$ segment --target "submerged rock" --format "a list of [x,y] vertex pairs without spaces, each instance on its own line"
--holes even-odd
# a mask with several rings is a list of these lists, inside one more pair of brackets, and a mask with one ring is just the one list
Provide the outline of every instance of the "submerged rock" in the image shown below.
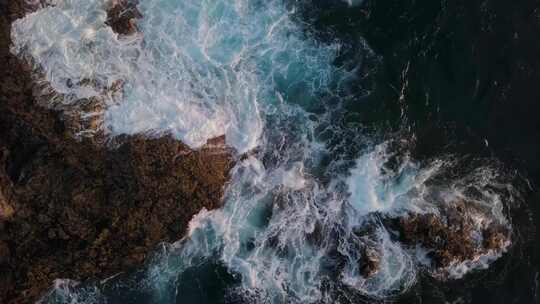
[[102,279],[141,265],[159,242],[178,240],[185,234],[189,220],[202,208],[212,209],[220,206],[224,186],[233,163],[232,150],[224,146],[222,137],[196,151],[170,136],[151,138],[142,135],[126,136],[115,139],[114,146],[101,144],[89,138],[75,139],[71,127],[72,122],[60,111],[40,106],[34,95],[36,83],[32,81],[29,66],[9,53],[10,22],[22,15],[23,1],[13,1],[0,4],[0,81],[0,175],[0,278],[0,303],[28,303],[39,299],[57,278],[68,278],[81,281],[91,278]]
[[108,14],[107,23],[113,30],[115,32],[122,35],[128,35],[136,33],[138,30],[136,25],[137,19],[141,18],[142,16],[136,6],[137,1],[131,0],[113,0],[110,9],[108,10]]

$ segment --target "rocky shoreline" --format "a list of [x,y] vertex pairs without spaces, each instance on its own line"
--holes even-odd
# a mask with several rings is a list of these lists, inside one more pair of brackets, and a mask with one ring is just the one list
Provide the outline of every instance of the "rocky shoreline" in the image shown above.
[[[42,106],[41,100],[49,101],[31,66],[10,53],[10,24],[33,8],[25,7],[23,0],[12,0],[0,5],[0,99],[0,274],[0,303],[26,303],[38,300],[52,285],[55,279],[66,278],[80,281],[105,278],[141,266],[158,243],[178,240],[185,234],[189,220],[203,208],[213,209],[221,207],[223,190],[235,161],[234,151],[226,146],[224,137],[215,138],[196,151],[171,136],[153,137],[141,135],[115,137],[112,144],[100,130],[103,108],[98,99],[82,104],[97,114],[90,119]],[[396,232],[396,239],[411,248],[418,246],[425,248],[433,262],[432,269],[443,272],[450,266],[493,253],[503,253],[510,244],[511,232],[509,228],[490,222],[478,224],[473,217],[486,218],[491,216],[470,202],[459,200],[440,208],[440,214],[411,214],[398,218],[385,219]],[[130,0],[114,0],[108,12],[107,24],[119,35],[135,34],[137,30],[136,19],[143,17]],[[373,277],[380,269],[380,253],[378,249],[365,246],[357,265],[363,278]],[[116,83],[103,90],[122,91],[122,83]],[[78,136],[82,131],[90,131],[91,137]]]
[[[37,300],[51,287],[55,279],[66,278],[81,280],[92,278],[103,278],[140,266],[159,242],[178,240],[185,234],[189,220],[203,208],[212,209],[220,206],[223,189],[234,161],[232,151],[224,145],[224,138],[217,139],[196,151],[169,136],[152,138],[141,135],[117,138],[114,147],[97,143],[89,138],[75,139],[69,120],[60,112],[40,106],[33,94],[36,85],[32,80],[30,67],[9,52],[11,22],[24,15],[23,1],[15,0],[0,4],[0,119],[0,274],[0,303],[29,303]],[[126,19],[113,10],[110,16],[118,31],[131,30],[121,27],[132,22],[131,17]]]

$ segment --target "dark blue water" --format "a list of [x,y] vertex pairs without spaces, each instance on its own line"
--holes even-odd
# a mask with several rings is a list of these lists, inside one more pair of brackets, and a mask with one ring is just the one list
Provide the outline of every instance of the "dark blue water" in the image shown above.
[[[324,33],[325,39],[332,39],[336,36],[351,39],[359,35],[365,38],[376,53],[381,55],[384,63],[377,68],[373,90],[362,105],[351,105],[351,110],[359,113],[357,117],[362,121],[410,132],[417,138],[414,152],[417,158],[427,158],[449,152],[473,156],[495,156],[527,180],[525,203],[522,207],[530,210],[515,210],[513,222],[522,229],[518,247],[483,273],[471,276],[460,281],[441,284],[424,279],[400,303],[442,303],[460,298],[463,303],[538,303],[540,251],[536,228],[539,224],[538,185],[540,181],[540,119],[538,119],[540,94],[536,84],[540,78],[540,42],[537,38],[540,31],[540,3],[536,1],[421,1],[365,1],[364,5],[352,11],[344,7],[333,6],[324,1],[306,13]],[[382,106],[378,100],[386,100]]]

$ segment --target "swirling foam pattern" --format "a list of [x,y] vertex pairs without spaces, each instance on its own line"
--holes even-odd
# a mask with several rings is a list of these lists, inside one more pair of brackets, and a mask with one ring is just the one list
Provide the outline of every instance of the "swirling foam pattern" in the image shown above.
[[[195,148],[205,144],[208,139],[225,134],[228,143],[242,153],[256,147],[262,131],[261,107],[276,100],[277,94],[285,95],[300,103],[315,91],[325,86],[330,77],[328,65],[335,51],[332,47],[320,48],[308,40],[304,41],[299,29],[288,17],[290,12],[280,3],[273,1],[183,1],[161,0],[141,1],[139,8],[144,17],[139,21],[140,35],[120,37],[105,24],[107,0],[54,0],[47,6],[15,22],[12,31],[13,45],[12,52],[31,58],[55,91],[65,95],[64,104],[75,104],[86,98],[100,96],[106,100],[105,127],[110,134],[162,133],[170,132],[185,143]],[[102,92],[119,81],[123,82],[123,95],[111,96]]]

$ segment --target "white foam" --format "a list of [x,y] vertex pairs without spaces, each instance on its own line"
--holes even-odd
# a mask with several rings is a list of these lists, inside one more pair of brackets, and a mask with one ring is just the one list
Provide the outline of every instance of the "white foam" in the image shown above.
[[416,268],[412,259],[404,248],[398,243],[391,240],[388,232],[384,228],[379,228],[375,234],[378,254],[380,262],[376,273],[370,277],[366,278],[359,273],[358,265],[358,261],[366,257],[357,256],[351,261],[353,265],[348,265],[343,274],[343,281],[350,286],[360,291],[364,294],[379,298],[397,294],[411,287],[416,281]]
[[[472,223],[473,229],[471,237],[475,240],[477,247],[482,249],[482,232],[492,225],[496,227],[505,227],[509,232],[512,228],[503,211],[503,204],[500,192],[494,189],[513,191],[510,186],[499,181],[497,170],[489,166],[481,166],[466,173],[462,177],[451,180],[445,179],[437,183],[438,175],[444,172],[450,170],[456,165],[456,161],[448,157],[429,162],[424,162],[421,166],[413,162],[404,154],[399,165],[392,170],[385,165],[395,155],[389,151],[387,142],[376,146],[370,151],[359,158],[346,181],[349,191],[349,202],[353,208],[349,213],[349,221],[362,225],[362,216],[372,213],[378,212],[390,217],[401,217],[413,213],[421,214],[428,213],[442,216],[440,210],[448,207],[457,202],[466,202],[467,211],[464,215]],[[499,250],[480,251],[472,259],[461,262],[456,262],[449,266],[442,269],[434,269],[430,272],[436,277],[443,279],[459,279],[472,270],[487,268],[492,262],[500,257],[510,245],[511,241],[507,241]],[[417,247],[413,252],[417,262],[422,265],[431,267],[431,262],[426,254],[426,249]]]
[[[139,22],[140,34],[128,37],[119,37],[105,24],[107,0],[55,0],[48,6],[14,22],[12,28],[13,52],[32,59],[55,91],[64,95],[63,103],[75,105],[85,98],[100,97],[106,104],[104,127],[109,134],[170,133],[194,148],[204,145],[208,139],[225,134],[227,143],[242,153],[257,147],[262,131],[261,104],[273,103],[277,93],[291,95],[299,104],[316,90],[324,87],[329,80],[328,69],[323,68],[332,57],[332,48],[317,49],[297,36],[300,32],[288,17],[289,13],[282,4],[260,4],[254,1],[185,1],[157,0],[141,1],[138,7],[144,17]],[[123,82],[123,94],[111,96],[106,91],[119,81]]]
[[424,212],[430,212],[430,204],[426,204],[424,200],[419,200],[410,194],[420,194],[425,191],[425,181],[437,173],[441,166],[441,162],[435,162],[426,168],[421,168],[405,155],[395,171],[385,167],[386,163],[393,155],[388,150],[387,144],[383,143],[375,146],[372,151],[367,152],[360,157],[356,162],[355,166],[350,170],[350,175],[346,181],[350,194],[350,202],[355,209],[362,215],[374,212],[380,212],[397,215],[402,214],[407,211]]
[[287,170],[280,169],[277,178],[281,179],[278,183],[283,185],[294,190],[300,190],[307,186],[307,181],[304,177],[304,165],[299,162],[292,164],[291,168]]
[[361,5],[364,1],[365,0],[342,0],[345,1],[349,6],[353,7]]
[[455,262],[448,266],[443,269],[438,270],[432,273],[434,276],[439,278],[443,280],[454,279],[459,279],[464,277],[468,273],[474,270],[478,270],[487,269],[491,264],[493,262],[502,256],[506,249],[510,244],[510,242],[505,242],[507,243],[503,246],[503,250],[490,250],[487,252],[476,256],[472,259],[459,262]]
[[41,304],[48,303],[80,304],[96,304],[103,303],[104,299],[97,287],[93,286],[81,287],[79,282],[67,279],[56,279],[53,284],[53,288],[41,299],[37,303]]

